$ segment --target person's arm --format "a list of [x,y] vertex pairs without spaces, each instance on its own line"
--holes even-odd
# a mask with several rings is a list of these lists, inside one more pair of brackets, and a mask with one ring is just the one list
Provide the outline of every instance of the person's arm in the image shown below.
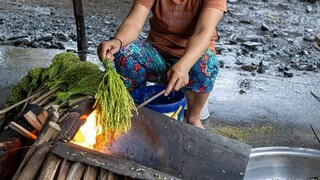
[[119,28],[116,33],[113,39],[108,40],[103,42],[98,46],[97,51],[99,58],[102,62],[106,57],[112,60],[114,59],[113,55],[119,51],[121,47],[119,46],[124,46],[132,42],[136,39],[138,38],[139,34],[141,31],[147,18],[149,13],[149,9],[142,5],[134,3],[128,15]]
[[181,88],[188,84],[189,78],[188,74],[191,68],[195,63],[201,56],[205,50],[209,47],[211,39],[220,20],[223,15],[223,11],[213,8],[204,8],[201,13],[196,26],[195,30],[193,34],[188,41],[185,51],[184,55],[180,59],[180,60],[171,67],[167,73],[168,80],[168,84],[166,90],[165,95],[167,95],[173,90],[177,91]]

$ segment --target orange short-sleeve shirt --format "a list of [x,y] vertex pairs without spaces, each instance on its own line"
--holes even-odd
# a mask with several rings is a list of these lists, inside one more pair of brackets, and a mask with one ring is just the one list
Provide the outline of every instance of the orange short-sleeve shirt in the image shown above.
[[[219,9],[223,11],[227,11],[226,4],[226,0],[135,0],[135,3],[141,4],[147,8],[152,11],[152,16],[150,20],[150,24],[151,28],[148,35],[147,40],[151,42],[155,46],[156,46],[160,53],[167,57],[181,57],[184,53],[187,42],[190,37],[193,33],[202,9],[205,8],[214,8]],[[214,47],[214,43],[217,38],[217,33],[211,38],[211,43],[208,48],[215,52]]]

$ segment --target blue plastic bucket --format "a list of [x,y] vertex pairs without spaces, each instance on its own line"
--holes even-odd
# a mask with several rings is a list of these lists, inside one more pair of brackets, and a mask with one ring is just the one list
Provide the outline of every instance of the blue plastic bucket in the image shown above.
[[[181,109],[176,117],[172,117],[174,118],[180,121],[182,121],[184,117],[184,109],[186,105],[186,97],[185,93],[181,90],[172,92],[167,96],[162,95],[145,105],[145,107],[146,107],[160,113],[162,113],[170,117],[176,112],[177,112],[180,106],[180,110]],[[132,92],[131,94],[135,102],[135,103],[140,104],[160,92],[166,88],[165,86],[156,85],[154,86],[144,86],[137,89]]]

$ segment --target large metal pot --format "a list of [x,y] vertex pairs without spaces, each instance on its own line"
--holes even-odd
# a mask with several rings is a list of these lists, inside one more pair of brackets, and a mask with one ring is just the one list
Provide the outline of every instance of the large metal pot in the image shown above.
[[320,177],[320,151],[318,150],[302,148],[278,147],[265,147],[263,148],[256,148],[252,149],[246,171],[244,179],[246,180],[273,179],[279,180],[286,179],[284,180],[293,179],[305,179],[303,180],[311,179],[315,179],[315,177]]

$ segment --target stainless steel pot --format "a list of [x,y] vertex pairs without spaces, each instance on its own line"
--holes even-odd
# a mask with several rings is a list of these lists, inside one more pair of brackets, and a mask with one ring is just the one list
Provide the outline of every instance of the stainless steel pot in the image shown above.
[[310,179],[315,179],[315,177],[320,177],[320,151],[318,150],[302,148],[278,147],[266,147],[262,148],[255,148],[251,150],[250,158],[246,170],[244,180],[254,180],[265,179],[279,180],[286,179],[284,180],[303,179],[305,180]]

